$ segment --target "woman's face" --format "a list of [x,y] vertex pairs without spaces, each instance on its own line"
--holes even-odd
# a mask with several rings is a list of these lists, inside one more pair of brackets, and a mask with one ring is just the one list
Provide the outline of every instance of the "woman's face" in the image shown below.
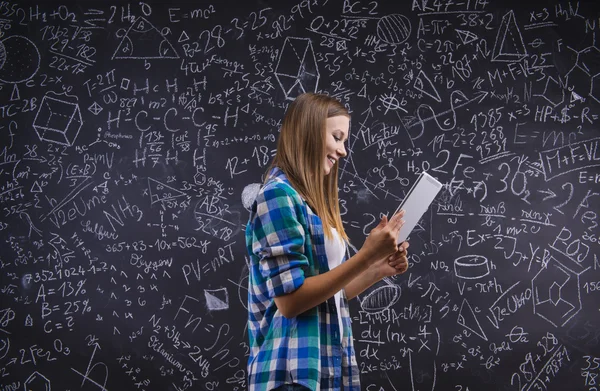
[[345,143],[349,136],[349,123],[350,119],[345,116],[341,115],[338,116],[327,118],[326,123],[326,135],[324,155],[325,154],[324,160],[325,174],[326,176],[330,173],[333,166],[338,163],[339,159],[346,156],[347,154],[344,143]]

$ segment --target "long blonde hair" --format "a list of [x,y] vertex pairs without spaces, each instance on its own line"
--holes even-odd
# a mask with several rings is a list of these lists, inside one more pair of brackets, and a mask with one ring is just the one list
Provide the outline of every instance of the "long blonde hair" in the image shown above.
[[338,194],[338,164],[334,164],[328,176],[324,174],[324,149],[326,133],[326,119],[341,115],[351,118],[348,111],[337,99],[322,94],[306,93],[298,96],[289,106],[284,117],[278,139],[276,154],[269,168],[278,167],[285,173],[292,186],[298,191],[317,215],[321,218],[325,234],[328,238],[332,237],[331,228],[335,228],[343,239],[349,241],[348,237],[344,230],[340,214]]

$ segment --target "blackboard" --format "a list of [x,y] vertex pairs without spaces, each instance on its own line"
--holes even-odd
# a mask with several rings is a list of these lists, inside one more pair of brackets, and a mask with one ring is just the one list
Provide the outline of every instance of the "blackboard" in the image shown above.
[[425,169],[445,186],[410,238],[410,268],[404,275],[379,282],[350,303],[362,386],[366,391],[419,390],[597,390],[600,371],[600,228],[600,132],[600,22],[598,1],[426,0],[401,1],[315,0],[266,2],[225,0],[217,2],[45,2],[0,1],[0,390],[245,390],[248,348],[246,328],[247,268],[243,233],[252,197],[273,155],[280,122],[288,104],[302,91],[324,92],[340,99],[352,112],[349,155],[340,165],[340,195],[343,218],[355,252],[381,215],[393,212],[419,173]]

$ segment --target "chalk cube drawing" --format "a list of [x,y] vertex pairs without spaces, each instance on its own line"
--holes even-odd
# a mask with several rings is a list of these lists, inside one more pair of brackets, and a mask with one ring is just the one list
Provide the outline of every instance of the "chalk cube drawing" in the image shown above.
[[297,96],[306,92],[316,92],[320,76],[316,59],[310,38],[306,38],[286,37],[275,71],[275,76],[287,99],[292,101]]
[[40,140],[57,143],[63,145],[72,146],[75,141],[82,126],[83,122],[79,105],[75,102],[71,102],[63,99],[59,99],[46,95],[43,98],[33,123],[33,126]]

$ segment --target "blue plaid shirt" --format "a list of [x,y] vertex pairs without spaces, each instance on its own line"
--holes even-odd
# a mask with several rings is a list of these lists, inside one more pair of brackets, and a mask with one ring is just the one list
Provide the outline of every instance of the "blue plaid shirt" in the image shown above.
[[249,391],[269,391],[284,384],[298,383],[312,390],[339,390],[343,381],[344,391],[360,391],[360,380],[355,354],[347,299],[343,291],[340,306],[343,329],[341,339],[336,306],[333,297],[313,308],[291,319],[285,318],[277,309],[274,298],[294,291],[302,285],[305,278],[329,271],[325,248],[325,241],[322,223],[299,194],[290,184],[285,175],[279,168],[271,170],[269,181],[261,188],[253,205],[245,236],[250,263],[248,306],[248,327],[250,350],[248,365]]

